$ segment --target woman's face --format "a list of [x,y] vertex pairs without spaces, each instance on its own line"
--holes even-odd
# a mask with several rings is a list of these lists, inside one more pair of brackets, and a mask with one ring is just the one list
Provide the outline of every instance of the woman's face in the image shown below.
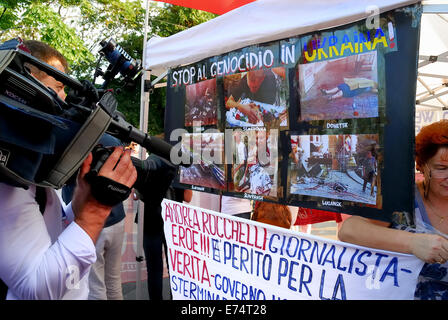
[[424,172],[430,174],[431,178],[430,185],[430,192],[439,197],[448,198],[448,148],[442,146],[437,152],[431,159],[429,159],[425,166],[425,170],[430,172]]

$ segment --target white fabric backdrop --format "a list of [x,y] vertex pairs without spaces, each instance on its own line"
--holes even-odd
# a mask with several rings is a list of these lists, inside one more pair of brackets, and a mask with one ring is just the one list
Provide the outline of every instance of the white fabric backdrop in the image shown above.
[[151,70],[152,74],[159,75],[169,68],[196,62],[206,58],[218,55],[247,46],[286,38],[314,31],[326,29],[364,19],[373,13],[368,8],[373,5],[378,6],[380,13],[419,2],[418,0],[377,0],[373,2],[368,0],[259,0],[227,13],[207,22],[165,38],[156,37],[149,40],[146,47],[145,68]]

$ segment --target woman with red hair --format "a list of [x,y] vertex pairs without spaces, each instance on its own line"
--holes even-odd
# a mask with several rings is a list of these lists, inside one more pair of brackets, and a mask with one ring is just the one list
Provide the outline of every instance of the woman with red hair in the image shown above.
[[420,273],[415,295],[416,299],[448,300],[448,164],[448,120],[443,120],[423,127],[417,136],[415,149],[417,170],[423,173],[424,180],[415,184],[415,206],[413,223],[406,225],[400,225],[394,222],[390,223],[353,216],[344,221],[338,235],[340,240],[374,248],[412,254],[426,262]]

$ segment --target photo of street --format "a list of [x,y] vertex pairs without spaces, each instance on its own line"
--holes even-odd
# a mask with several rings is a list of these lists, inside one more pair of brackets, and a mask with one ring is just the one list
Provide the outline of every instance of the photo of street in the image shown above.
[[200,126],[215,125],[217,124],[217,102],[216,79],[211,79],[186,86],[185,118],[185,127],[193,126],[195,122],[200,122]]
[[182,140],[182,152],[191,153],[193,157],[193,164],[188,167],[180,167],[180,183],[206,187],[215,189],[224,190],[226,189],[226,174],[225,165],[223,164],[224,154],[224,133],[199,133],[197,134],[185,134]]
[[377,201],[378,187],[376,183],[378,174],[378,155],[377,150],[378,134],[366,135],[291,135],[291,142],[292,151],[289,164],[290,184],[289,193],[293,194],[357,202],[375,205]]

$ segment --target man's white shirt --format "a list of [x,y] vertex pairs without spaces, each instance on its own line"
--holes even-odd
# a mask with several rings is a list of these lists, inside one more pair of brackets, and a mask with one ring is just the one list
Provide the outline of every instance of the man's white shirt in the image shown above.
[[46,193],[47,200],[43,216],[35,200],[35,186],[30,186],[28,190],[0,183],[0,277],[9,287],[7,299],[45,299],[88,299],[88,276],[90,267],[96,260],[96,253],[94,243],[85,231],[73,221],[74,217],[70,204],[63,209],[59,198],[53,189],[47,188]]

